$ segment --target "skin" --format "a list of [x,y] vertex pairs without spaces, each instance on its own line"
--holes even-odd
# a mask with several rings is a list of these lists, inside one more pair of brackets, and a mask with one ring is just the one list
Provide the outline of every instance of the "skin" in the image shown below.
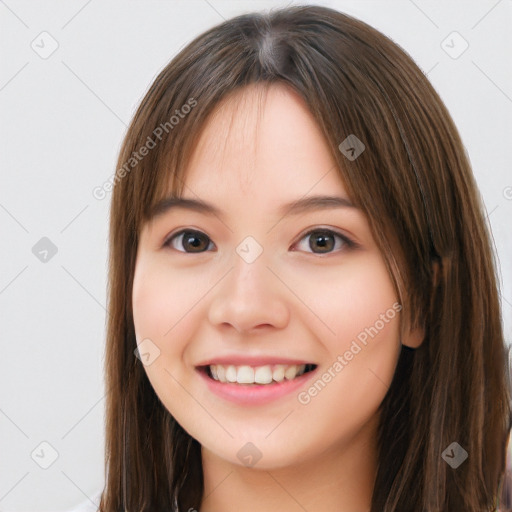
[[[382,256],[373,239],[366,216],[356,208],[333,208],[283,216],[276,213],[281,204],[310,195],[332,195],[348,197],[322,134],[300,96],[282,85],[271,85],[256,132],[258,87],[253,85],[222,103],[205,127],[186,174],[184,196],[208,201],[225,211],[223,218],[182,209],[173,209],[143,226],[138,247],[132,298],[137,342],[149,337],[161,354],[144,370],[163,404],[190,435],[201,443],[205,493],[199,512],[252,512],[274,510],[289,512],[369,512],[377,462],[376,433],[379,407],[393,378],[401,343],[417,348],[422,339],[422,332],[412,332],[400,341],[399,332],[400,312],[389,319],[349,362],[343,356],[364,328],[371,326],[399,301]],[[316,363],[318,379],[342,356],[346,364],[307,404],[298,402],[297,391],[266,405],[236,405],[210,393],[194,367],[210,357],[232,353],[294,357]],[[359,246],[352,249],[334,234],[325,255],[316,235],[303,236],[312,228],[328,228],[355,241]],[[207,235],[197,252],[179,236],[166,248],[165,239],[184,228],[198,230]],[[264,252],[252,263],[247,263],[235,250],[246,236],[253,236]],[[252,442],[263,455],[253,468],[244,465],[236,453],[248,442]],[[308,390],[315,378],[298,391]]]

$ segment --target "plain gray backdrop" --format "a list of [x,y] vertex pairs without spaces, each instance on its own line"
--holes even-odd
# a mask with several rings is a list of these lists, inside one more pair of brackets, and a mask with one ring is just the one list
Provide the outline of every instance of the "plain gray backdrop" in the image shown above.
[[[91,192],[114,174],[118,150],[131,117],[154,78],[179,50],[201,32],[234,15],[296,2],[202,0],[180,1],[102,1],[96,0],[38,1],[0,0],[0,42],[2,55],[0,73],[0,222],[2,237],[0,285],[1,336],[0,409],[0,511],[61,511],[90,500],[103,486],[104,411],[105,395],[103,376],[109,195],[98,201]],[[512,175],[511,171],[512,111],[512,1],[343,0],[308,2],[332,7],[363,20],[390,37],[413,57],[445,102],[459,130],[469,156],[486,208],[501,266],[500,284],[506,340],[512,340]]]

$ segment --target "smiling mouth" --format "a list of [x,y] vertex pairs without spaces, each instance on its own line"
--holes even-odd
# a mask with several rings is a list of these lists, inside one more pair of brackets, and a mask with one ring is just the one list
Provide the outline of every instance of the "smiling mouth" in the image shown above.
[[293,380],[316,369],[317,364],[287,365],[282,364],[266,365],[256,367],[245,365],[236,366],[234,365],[222,365],[218,364],[197,367],[199,371],[205,374],[212,380],[221,383],[245,386],[269,386],[288,381]]

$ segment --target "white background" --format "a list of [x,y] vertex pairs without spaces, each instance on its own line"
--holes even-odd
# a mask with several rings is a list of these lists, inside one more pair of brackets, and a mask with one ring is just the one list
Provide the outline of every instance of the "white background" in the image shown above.
[[[109,196],[102,200],[94,199],[92,189],[104,183],[115,170],[117,154],[127,126],[137,106],[154,78],[181,48],[206,29],[237,14],[296,2],[199,0],[185,1],[34,1],[0,0],[0,173],[0,225],[2,236],[0,287],[1,334],[0,409],[0,511],[62,511],[82,502],[90,503],[103,484],[104,404],[103,360],[105,339],[106,276]],[[460,132],[484,200],[501,265],[503,317],[507,342],[512,341],[512,242],[510,222],[512,215],[512,58],[512,0],[436,1],[418,0],[309,2],[332,7],[363,20],[389,36],[412,56],[444,100]],[[455,30],[470,44],[467,50],[455,60],[446,53],[441,43]],[[48,237],[59,251],[46,262],[39,261],[31,249],[42,237]],[[50,36],[39,36],[46,30],[58,44],[57,50],[44,60],[30,45],[50,47]],[[58,458],[45,470],[39,464],[51,463],[51,449],[41,443],[45,441],[53,447]]]

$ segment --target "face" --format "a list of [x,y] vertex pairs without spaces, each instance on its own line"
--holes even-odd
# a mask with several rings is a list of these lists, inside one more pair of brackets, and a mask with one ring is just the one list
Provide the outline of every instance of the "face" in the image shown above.
[[[400,307],[393,285],[363,212],[349,205],[349,199],[322,133],[300,97],[282,85],[271,86],[256,130],[258,97],[253,86],[226,102],[205,127],[187,171],[183,197],[207,202],[219,210],[215,214],[174,206],[153,219],[142,228],[138,249],[132,297],[136,338],[149,353],[144,368],[157,396],[184,429],[202,445],[204,451],[231,464],[246,465],[255,459],[259,468],[275,468],[293,465],[331,450],[343,450],[362,432],[374,433],[377,410],[392,380],[400,350],[399,327]],[[285,204],[314,196],[335,196],[346,200],[344,204],[314,205],[309,209],[283,210]],[[213,373],[237,382],[218,382],[203,367],[214,362]],[[294,363],[300,371],[305,364],[314,365],[314,370],[295,377]]]

